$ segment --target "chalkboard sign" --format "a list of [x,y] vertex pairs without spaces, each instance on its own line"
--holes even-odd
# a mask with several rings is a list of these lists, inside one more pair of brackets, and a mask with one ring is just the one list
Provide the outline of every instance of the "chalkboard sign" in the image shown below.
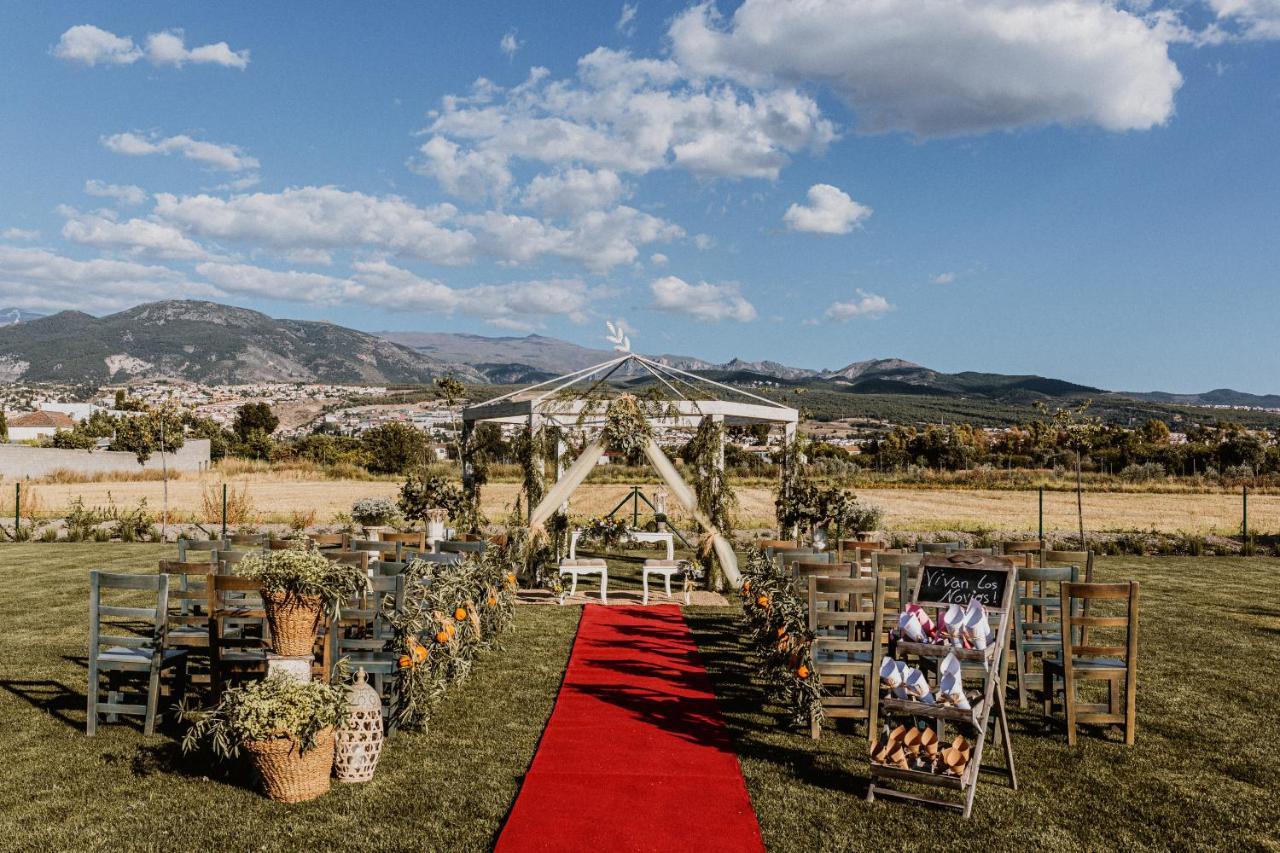
[[971,598],[977,598],[987,608],[1003,608],[1006,587],[1012,573],[1012,562],[1002,558],[960,552],[944,557],[927,558],[921,566],[919,584],[915,600],[920,603],[958,604],[966,605]]

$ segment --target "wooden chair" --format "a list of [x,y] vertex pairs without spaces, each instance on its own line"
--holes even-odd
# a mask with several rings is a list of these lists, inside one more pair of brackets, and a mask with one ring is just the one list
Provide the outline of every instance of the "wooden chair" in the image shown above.
[[[1069,746],[1076,743],[1076,724],[1119,724],[1123,728],[1125,743],[1132,746],[1136,735],[1136,711],[1139,613],[1139,583],[1131,581],[1126,583],[1063,583],[1062,588],[1063,609],[1061,658],[1044,660],[1044,706],[1047,717],[1053,713],[1058,680],[1062,683],[1063,704]],[[1079,682],[1101,681],[1107,683],[1108,701],[1104,703],[1081,702],[1076,692]],[[1111,602],[1124,602],[1124,615],[1098,615]],[[1091,638],[1085,643],[1076,643],[1077,629],[1088,629]],[[1099,634],[1109,639],[1118,631],[1123,633],[1123,642],[1099,642]],[[1124,707],[1119,702],[1123,681]]]
[[346,551],[329,551],[323,552],[324,556],[331,561],[349,565],[357,565],[367,573],[370,565],[370,555],[367,551],[359,550],[350,550]]
[[790,564],[797,561],[813,563],[827,563],[832,561],[833,557],[832,553],[807,549],[789,549],[776,551],[773,556],[774,562],[782,569],[786,571]]
[[[207,604],[209,599],[209,576],[220,574],[220,562],[191,562],[159,561],[159,572],[170,577],[169,605],[167,611],[167,647],[185,649],[187,653],[187,684],[211,684]],[[178,589],[172,589],[175,577],[178,581]]]
[[244,559],[254,554],[260,554],[261,551],[253,550],[227,549],[212,552],[212,558],[221,564],[220,573],[226,574],[231,572],[234,566]]
[[802,548],[800,543],[794,540],[774,539],[761,539],[754,543],[757,547],[767,552],[772,549],[775,550],[793,550]]
[[349,538],[349,534],[343,533],[336,534],[312,534],[308,537],[314,544],[317,549],[322,550],[329,549],[348,550],[347,545]]
[[[867,739],[873,743],[876,737],[879,697],[879,672],[882,654],[881,630],[885,587],[884,579],[823,578],[814,576],[808,579],[808,625],[815,638],[813,645],[814,676],[820,679],[825,691],[821,701],[826,716],[867,720]],[[821,724],[816,715],[811,721],[811,738],[820,738]]]
[[954,552],[960,550],[961,542],[938,542],[936,543],[917,543],[917,551],[922,554],[931,555],[946,555]]
[[247,546],[265,549],[270,541],[270,534],[233,534],[228,539],[229,543],[234,547],[242,547]]
[[271,538],[267,543],[266,550],[275,551],[288,550],[302,546],[306,547],[308,550],[314,547],[312,540],[306,536],[299,538]]
[[381,533],[381,540],[385,542],[398,543],[406,549],[413,549],[419,551],[427,550],[426,531],[412,531],[408,532]]
[[406,549],[401,554],[402,561],[407,562],[415,559],[430,563],[449,565],[456,565],[462,563],[463,555],[459,553],[435,553],[428,551],[416,551]]
[[475,553],[480,553],[485,550],[487,543],[483,541],[444,540],[437,543],[437,548],[439,553],[456,553],[460,554]]
[[405,586],[403,574],[376,575],[370,582],[370,592],[343,603],[340,618],[331,624],[329,630],[329,658],[334,666],[345,657],[352,671],[362,667],[369,678],[369,682],[382,698],[384,726],[390,731],[395,709],[395,680],[399,667],[399,652],[390,647],[394,632],[385,609],[388,602],[396,612],[403,607]]
[[249,676],[265,674],[269,640],[258,580],[225,574],[216,574],[209,577],[207,607],[208,643],[213,700],[217,702],[227,684]]
[[1010,556],[1026,554],[1038,555],[1046,547],[1044,540],[1038,539],[1036,540],[1010,540],[1002,541],[999,546],[999,556]]
[[1039,564],[1043,567],[1074,565],[1082,571],[1083,582],[1092,583],[1094,575],[1094,551],[1072,551],[1045,549],[1039,554]]
[[1062,642],[1061,605],[1061,584],[1078,582],[1079,572],[1076,566],[1042,568],[1017,568],[1017,586],[1014,603],[1014,649],[1017,684],[1017,699],[1020,708],[1026,708],[1027,687],[1043,690],[1043,673],[1031,672],[1035,658],[1056,655],[1061,649]]
[[399,560],[403,547],[401,543],[378,540],[353,539],[349,539],[346,551],[353,552],[367,552],[371,561],[386,559]]
[[855,576],[855,566],[851,563],[817,562],[794,561],[788,565],[788,572],[794,580],[797,593],[807,595],[808,585],[808,579],[812,577],[829,577],[849,579]]
[[[90,625],[86,735],[96,734],[99,713],[106,713],[108,722],[114,722],[120,714],[144,717],[144,734],[150,737],[154,732],[163,671],[177,667],[174,693],[181,693],[185,687],[186,651],[166,648],[169,583],[168,575],[113,574],[95,570],[90,572]],[[153,594],[155,598],[146,606],[108,604],[103,602],[103,590],[135,590]],[[126,672],[146,675],[145,701],[141,704],[123,702],[122,677]],[[125,627],[125,622],[135,624],[145,633],[124,635],[106,634],[103,629],[118,630]],[[100,701],[100,674],[108,675],[108,692],[106,701]]]
[[876,552],[872,554],[872,563],[871,570],[873,578],[879,577],[885,580],[884,612],[885,616],[884,629],[886,634],[897,627],[898,617],[910,599],[912,582],[918,575],[924,556],[921,552],[901,553]]
[[179,538],[177,542],[178,554],[178,562],[188,562],[213,561],[213,552],[229,549],[229,544],[227,540],[219,539],[200,540],[196,539]]

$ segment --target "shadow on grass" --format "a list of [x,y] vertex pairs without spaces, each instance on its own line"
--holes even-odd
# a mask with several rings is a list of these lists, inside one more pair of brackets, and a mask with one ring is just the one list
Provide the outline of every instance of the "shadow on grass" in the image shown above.
[[0,682],[0,688],[47,714],[73,729],[83,731],[85,725],[83,717],[74,720],[68,713],[72,711],[85,712],[87,705],[87,693],[74,690],[61,682],[50,680],[9,680]]

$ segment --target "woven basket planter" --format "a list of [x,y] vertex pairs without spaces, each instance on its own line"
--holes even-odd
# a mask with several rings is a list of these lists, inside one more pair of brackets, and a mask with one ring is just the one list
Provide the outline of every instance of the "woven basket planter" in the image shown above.
[[273,800],[290,803],[302,802],[321,796],[330,790],[335,748],[334,730],[327,727],[318,734],[315,746],[304,752],[299,751],[300,743],[292,738],[278,738],[247,741],[241,746],[251,757],[253,765],[261,776],[266,796]]
[[290,657],[306,656],[312,654],[316,638],[316,632],[322,611],[322,599],[318,596],[307,596],[283,592],[269,592],[263,589],[262,596],[265,613],[271,635],[272,651],[278,655]]

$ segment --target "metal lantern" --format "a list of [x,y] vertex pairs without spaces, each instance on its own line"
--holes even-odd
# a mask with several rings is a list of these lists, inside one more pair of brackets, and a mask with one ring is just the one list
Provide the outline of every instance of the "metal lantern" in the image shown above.
[[337,731],[335,736],[336,744],[334,768],[339,782],[364,782],[372,778],[381,752],[383,737],[382,703],[378,692],[367,683],[365,671],[360,668],[347,692],[349,711],[347,720]]

